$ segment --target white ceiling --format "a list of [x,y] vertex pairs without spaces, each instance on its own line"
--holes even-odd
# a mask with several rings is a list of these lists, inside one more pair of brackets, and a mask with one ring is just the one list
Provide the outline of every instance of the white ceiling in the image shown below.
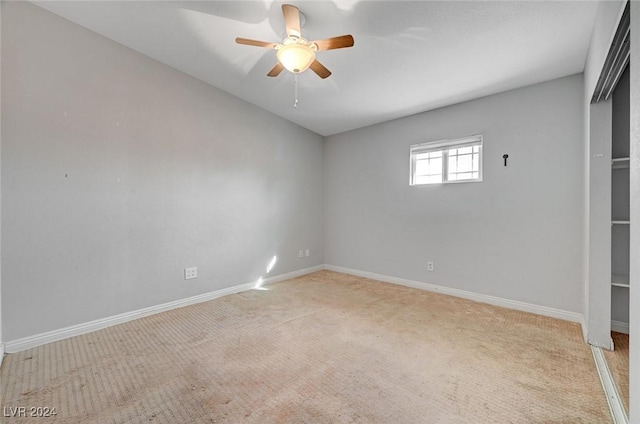
[[582,72],[598,3],[594,1],[368,1],[350,0],[328,1],[290,1],[307,16],[302,35],[311,40],[346,34],[354,35],[355,47],[319,52],[317,58],[334,74],[323,81],[310,70],[298,76],[299,106],[294,108],[294,75],[285,71],[275,79],[265,75],[276,64],[275,51],[235,43],[235,36],[278,42],[285,36],[280,2],[264,1],[34,1],[37,5],[322,135],[329,135],[531,84]]

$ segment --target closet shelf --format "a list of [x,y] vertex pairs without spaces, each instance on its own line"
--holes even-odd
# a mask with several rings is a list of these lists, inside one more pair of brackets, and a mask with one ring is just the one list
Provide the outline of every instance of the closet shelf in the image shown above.
[[612,285],[622,287],[629,287],[629,275],[621,274],[612,274],[611,279]]
[[628,220],[612,220],[612,224],[617,225],[629,225],[630,223],[630,221]]
[[616,283],[612,283],[612,286],[617,287],[625,288],[629,288],[629,284]]
[[612,159],[612,168],[615,169],[624,169],[629,168],[630,164],[630,157],[622,157],[620,158],[616,158]]

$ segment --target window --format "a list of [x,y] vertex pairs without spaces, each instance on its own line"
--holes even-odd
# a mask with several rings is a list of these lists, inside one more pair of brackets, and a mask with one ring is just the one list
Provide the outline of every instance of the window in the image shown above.
[[477,135],[453,140],[445,140],[414,145],[410,146],[411,172],[410,185],[430,184],[456,182],[482,181],[482,135]]

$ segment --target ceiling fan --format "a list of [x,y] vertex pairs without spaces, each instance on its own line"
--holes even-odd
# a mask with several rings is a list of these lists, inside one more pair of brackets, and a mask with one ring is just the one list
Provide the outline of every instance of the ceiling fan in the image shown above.
[[285,69],[295,74],[303,72],[309,68],[323,79],[331,75],[330,71],[315,58],[317,51],[351,47],[355,44],[352,35],[344,35],[321,40],[309,41],[301,36],[300,12],[297,7],[287,4],[283,4],[282,9],[284,17],[287,35],[281,43],[273,43],[237,37],[236,40],[237,44],[242,44],[273,49],[277,50],[278,63],[271,69],[267,76],[276,77]]

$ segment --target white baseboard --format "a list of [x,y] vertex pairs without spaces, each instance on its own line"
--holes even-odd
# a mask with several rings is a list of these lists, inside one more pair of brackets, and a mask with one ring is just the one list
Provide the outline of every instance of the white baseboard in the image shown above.
[[[256,288],[256,282],[249,282],[183,299],[141,309],[72,326],[6,342],[4,347],[7,353],[14,353],[52,342],[87,333],[169,310],[215,299],[220,297],[245,291]],[[266,278],[262,282],[262,286],[304,275],[324,269],[324,265],[320,265]]]
[[5,347],[3,343],[0,343],[0,368],[2,364],[5,351]]
[[629,334],[629,323],[618,321],[611,320],[611,331],[615,331],[620,333]]
[[487,295],[426,283],[395,277],[331,265],[325,265],[325,269],[367,278],[405,286],[444,294],[493,305],[560,319],[581,324],[583,324],[583,316],[578,313],[533,304]]
[[[5,342],[4,346],[0,346],[7,353],[14,353],[52,342],[98,330],[104,328],[165,311],[210,300],[227,295],[237,293],[255,288],[257,282],[250,282],[211,292],[150,307],[88,322],[11,341]],[[582,314],[517,301],[420,282],[332,265],[319,265],[263,279],[262,286],[271,284],[325,269],[419,289],[440,293],[517,310],[524,311],[583,324]]]
[[597,370],[610,410],[614,424],[628,424],[629,420],[620,395],[612,376],[601,348],[592,346],[591,348]]

